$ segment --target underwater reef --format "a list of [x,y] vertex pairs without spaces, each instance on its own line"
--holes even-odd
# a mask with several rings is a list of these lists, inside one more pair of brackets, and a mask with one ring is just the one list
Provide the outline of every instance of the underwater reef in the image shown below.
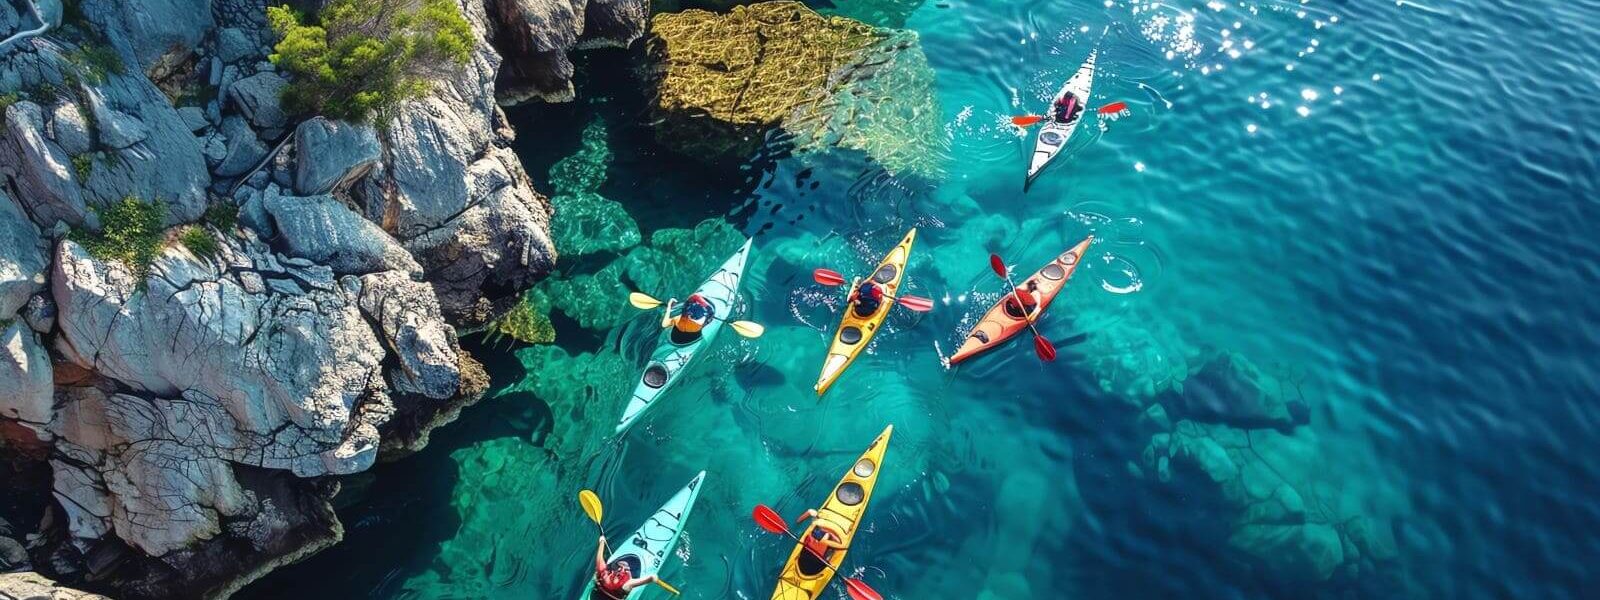
[[[1223,550],[1244,569],[1277,589],[1322,593],[1346,591],[1411,598],[1416,591],[1405,578],[1390,522],[1398,503],[1391,490],[1350,485],[1345,478],[1369,474],[1358,461],[1372,459],[1361,453],[1347,455],[1340,442],[1320,439],[1303,381],[1287,373],[1272,373],[1238,353],[1193,344],[1177,326],[1157,314],[1135,311],[1090,333],[1080,349],[1108,400],[1121,403],[1125,441],[1093,450],[1122,458],[1125,470],[1079,472],[1078,477],[1122,479],[1142,503],[1169,496],[1163,490],[1184,491],[1182,507],[1153,504],[1147,510],[1182,511],[1185,533],[1203,544]],[[1126,498],[1092,487],[1081,488],[1091,509],[1116,514],[1108,503],[1126,503]]]
[[654,110],[661,118],[657,139],[693,157],[742,159],[755,151],[775,129],[797,137],[798,150],[845,148],[861,151],[893,173],[911,172],[931,176],[939,174],[940,114],[933,92],[933,75],[914,32],[873,27],[845,17],[821,15],[799,2],[780,1],[738,6],[723,14],[694,9],[653,16],[647,42],[653,65],[651,77],[656,92]]

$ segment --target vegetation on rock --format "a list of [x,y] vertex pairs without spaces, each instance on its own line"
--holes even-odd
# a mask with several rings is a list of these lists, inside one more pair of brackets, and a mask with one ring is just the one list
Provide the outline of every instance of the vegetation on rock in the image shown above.
[[191,225],[184,228],[179,236],[179,241],[192,252],[198,256],[205,257],[215,256],[219,249],[219,245],[212,233],[208,231],[203,227]]
[[97,233],[79,229],[72,230],[70,237],[84,247],[92,256],[104,260],[114,260],[127,265],[141,279],[149,265],[159,254],[163,246],[164,231],[165,205],[159,201],[145,203],[132,195],[100,211],[101,230]]
[[282,93],[285,107],[292,111],[315,113],[354,122],[370,120],[381,127],[405,101],[426,96],[432,89],[432,81],[447,75],[451,69],[467,63],[474,42],[471,27],[452,0],[332,0],[313,21],[287,6],[270,7],[267,12],[270,25],[281,37],[269,59],[295,77]]
[[75,173],[80,181],[80,183],[88,179],[93,170],[94,160],[93,155],[88,153],[74,155],[71,159]]
[[91,84],[97,85],[105,82],[108,76],[112,74],[124,74],[125,66],[119,55],[108,46],[101,43],[86,43],[76,49],[69,52],[65,55],[66,59],[81,70],[84,81]]
[[516,305],[492,323],[484,337],[491,343],[505,338],[509,338],[528,344],[553,344],[557,336],[549,316],[551,301],[542,288],[534,288],[525,292]]

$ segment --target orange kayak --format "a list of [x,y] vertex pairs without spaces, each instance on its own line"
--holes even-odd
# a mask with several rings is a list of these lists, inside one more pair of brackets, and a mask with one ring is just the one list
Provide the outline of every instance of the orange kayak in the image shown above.
[[983,317],[972,330],[957,351],[950,359],[950,364],[955,364],[995,347],[1028,329],[1029,322],[1038,318],[1065,286],[1093,239],[1090,235],[1075,246],[1058,256],[1027,279],[1016,283],[1025,289],[1031,281],[1037,284],[1036,298],[1039,305],[1031,319],[1008,310],[1008,302],[1013,296],[1009,294],[1003,297]]

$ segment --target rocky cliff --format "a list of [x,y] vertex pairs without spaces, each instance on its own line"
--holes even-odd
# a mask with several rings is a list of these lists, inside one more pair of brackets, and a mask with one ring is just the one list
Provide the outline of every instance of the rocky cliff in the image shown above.
[[500,101],[570,98],[568,50],[582,44],[627,44],[644,30],[643,0],[598,1],[461,0],[478,41],[468,64],[380,127],[286,113],[277,97],[289,80],[266,58],[273,40],[261,0],[9,0],[0,8],[0,285],[0,449],[47,462],[53,497],[42,521],[0,539],[27,546],[4,570],[32,567],[64,581],[130,598],[220,598],[276,566],[337,542],[342,531],[329,503],[342,476],[412,451],[487,387],[483,369],[456,343],[457,327],[481,327],[551,269],[557,256],[549,232],[552,205],[534,189],[515,154]]

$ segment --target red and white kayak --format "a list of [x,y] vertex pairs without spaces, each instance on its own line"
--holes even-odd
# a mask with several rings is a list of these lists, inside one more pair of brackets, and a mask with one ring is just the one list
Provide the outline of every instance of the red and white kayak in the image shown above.
[[[1093,240],[1091,235],[1051,261],[1027,279],[1016,283],[1026,289],[1031,281],[1037,284],[1035,295],[1039,307],[1031,320],[1015,311],[1015,304],[1006,302],[1013,297],[1010,293],[1003,297],[990,309],[970,332],[958,350],[950,359],[950,364],[955,364],[995,347],[1028,329],[1030,321],[1035,321],[1063,289]],[[1012,304],[1013,310],[1008,310],[1008,304]]]
[[[1083,117],[1088,112],[1087,105],[1095,70],[1097,51],[1091,51],[1086,60],[1053,98],[1046,111],[1046,118],[1037,134],[1025,185],[1025,189],[1064,148]],[[1056,104],[1070,95],[1074,98],[1078,107],[1070,119],[1063,121],[1056,119]]]

